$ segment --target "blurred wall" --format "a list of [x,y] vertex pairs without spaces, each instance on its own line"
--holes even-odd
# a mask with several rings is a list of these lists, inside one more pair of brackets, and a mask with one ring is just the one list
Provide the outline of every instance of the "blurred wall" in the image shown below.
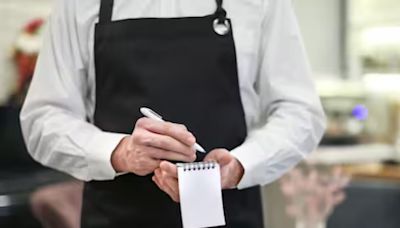
[[1,0],[0,3],[0,75],[0,105],[4,103],[14,86],[15,82],[15,73],[14,68],[11,63],[12,46],[16,39],[21,28],[30,20],[37,17],[46,17],[49,13],[52,0]]
[[342,0],[293,0],[301,29],[303,35],[306,48],[310,59],[311,65],[316,76],[321,75],[337,76],[341,75],[343,66],[342,67],[341,59],[343,48],[341,42],[342,36],[344,36],[341,20],[341,12],[341,8]]
[[367,24],[371,25],[375,25],[380,26],[378,25],[393,24],[398,24],[400,16],[399,11],[399,0],[364,0],[360,1],[354,0],[349,2],[350,10],[355,13],[351,14],[351,21],[354,26],[362,26]]

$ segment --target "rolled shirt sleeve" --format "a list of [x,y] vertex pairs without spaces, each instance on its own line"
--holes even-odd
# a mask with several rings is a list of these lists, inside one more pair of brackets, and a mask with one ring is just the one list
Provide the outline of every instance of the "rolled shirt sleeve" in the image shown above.
[[23,134],[29,152],[34,159],[44,165],[67,173],[81,180],[87,181],[94,180],[109,180],[114,178],[116,174],[111,164],[111,155],[114,149],[125,135],[114,133],[104,132],[87,121],[91,119],[91,115],[88,111],[87,102],[91,87],[88,83],[87,76],[88,56],[84,40],[88,39],[78,29],[75,13],[75,1],[58,0],[48,24],[43,46],[37,63],[37,67],[25,102],[20,117]]
[[241,163],[246,171],[238,186],[239,189],[271,183],[280,177],[316,148],[323,134],[325,127],[325,116],[318,96],[311,78],[311,72],[294,12],[291,0],[272,0],[265,2],[265,15],[261,40],[260,65],[259,77],[256,84],[256,88],[260,99],[260,120],[257,128],[250,130],[248,136],[243,145],[233,150],[232,153]]

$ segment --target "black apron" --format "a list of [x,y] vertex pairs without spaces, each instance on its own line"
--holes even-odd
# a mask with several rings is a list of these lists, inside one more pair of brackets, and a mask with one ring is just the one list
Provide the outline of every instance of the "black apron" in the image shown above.
[[[136,120],[142,117],[139,110],[143,106],[150,107],[163,115],[168,121],[185,124],[207,151],[217,148],[224,148],[231,150],[242,144],[247,134],[244,112],[239,91],[236,52],[230,22],[222,5],[222,0],[217,0],[217,9],[214,14],[202,17],[168,18],[147,18],[112,21],[113,0],[101,0],[100,17],[95,30],[96,102],[95,117],[95,125],[107,132],[132,133]],[[111,181],[93,181],[85,184],[82,218],[82,227],[133,227],[137,228],[182,227],[179,204],[175,203],[152,182],[151,175],[144,177],[128,174]],[[263,227],[261,200],[259,186],[242,191],[234,190],[223,190],[223,196],[227,227],[259,228]],[[198,153],[198,161],[205,157]]]

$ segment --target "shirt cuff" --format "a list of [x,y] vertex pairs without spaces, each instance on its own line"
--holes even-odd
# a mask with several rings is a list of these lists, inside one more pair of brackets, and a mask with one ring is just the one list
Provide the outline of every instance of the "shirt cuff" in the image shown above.
[[111,161],[111,156],[113,152],[123,138],[128,135],[116,133],[98,132],[100,133],[95,134],[93,138],[88,142],[87,147],[87,152],[89,153],[87,156],[89,175],[91,179],[98,180],[112,180],[118,175],[112,166]]
[[243,189],[255,186],[260,184],[260,178],[262,179],[263,174],[262,169],[263,164],[266,160],[265,159],[266,154],[255,141],[248,141],[243,144],[235,149],[231,151],[231,155],[233,155],[242,165],[244,169],[244,174],[242,178],[237,187],[239,189]]

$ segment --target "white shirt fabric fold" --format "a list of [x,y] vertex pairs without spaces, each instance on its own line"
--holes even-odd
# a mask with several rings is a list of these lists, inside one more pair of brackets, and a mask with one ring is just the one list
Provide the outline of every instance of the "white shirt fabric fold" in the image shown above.
[[[234,36],[237,52],[240,90],[248,129],[248,136],[243,145],[233,150],[232,154],[241,162],[245,169],[245,174],[238,187],[240,189],[269,183],[277,179],[300,161],[318,145],[325,127],[325,117],[311,78],[311,73],[291,1],[292,0],[224,0],[224,6],[232,20]],[[26,100],[21,113],[21,120],[24,137],[29,151],[33,158],[44,165],[67,173],[83,181],[98,180],[111,180],[117,175],[112,167],[110,159],[114,149],[125,135],[117,132],[105,132],[93,125],[95,106],[94,27],[98,20],[100,0],[57,0],[48,24],[43,47],[39,57],[35,74]],[[129,18],[202,16],[214,13],[216,5],[215,0],[115,0],[113,20],[120,20]]]

